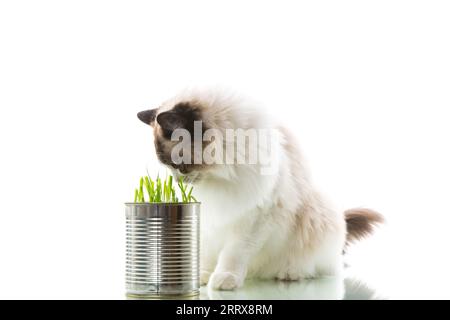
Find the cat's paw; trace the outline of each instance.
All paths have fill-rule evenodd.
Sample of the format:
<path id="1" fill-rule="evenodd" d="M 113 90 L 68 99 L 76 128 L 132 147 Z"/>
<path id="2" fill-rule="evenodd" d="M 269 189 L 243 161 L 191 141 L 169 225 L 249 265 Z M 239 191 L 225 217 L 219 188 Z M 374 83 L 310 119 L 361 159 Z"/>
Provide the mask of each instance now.
<path id="1" fill-rule="evenodd" d="M 211 277 L 209 281 L 209 285 L 214 289 L 219 290 L 232 290 L 242 286 L 243 282 L 244 279 L 242 279 L 237 275 L 233 273 L 229 272 L 214 272 L 211 276 Z"/>
<path id="2" fill-rule="evenodd" d="M 200 270 L 200 285 L 202 286 L 207 284 L 208 283 L 211 276 L 211 272 L 206 270 Z"/>

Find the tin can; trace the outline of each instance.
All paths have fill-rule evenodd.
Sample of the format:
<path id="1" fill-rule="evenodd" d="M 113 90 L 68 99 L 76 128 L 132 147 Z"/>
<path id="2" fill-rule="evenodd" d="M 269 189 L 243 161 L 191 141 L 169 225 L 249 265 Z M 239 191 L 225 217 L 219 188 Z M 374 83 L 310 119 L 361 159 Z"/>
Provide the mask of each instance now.
<path id="1" fill-rule="evenodd" d="M 198 295 L 200 286 L 199 277 L 199 235 L 200 203 L 126 203 L 126 293 L 129 298 L 177 298 Z"/>

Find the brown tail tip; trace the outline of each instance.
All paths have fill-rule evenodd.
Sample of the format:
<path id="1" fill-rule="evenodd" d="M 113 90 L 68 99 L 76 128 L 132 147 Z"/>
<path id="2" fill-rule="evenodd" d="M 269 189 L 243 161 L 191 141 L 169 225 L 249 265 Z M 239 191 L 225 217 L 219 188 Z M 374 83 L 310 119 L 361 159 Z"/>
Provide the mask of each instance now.
<path id="1" fill-rule="evenodd" d="M 381 224 L 385 221 L 383 216 L 377 212 L 369 209 L 363 208 L 356 208 L 345 211 L 345 218 L 347 229 L 346 246 L 353 242 L 360 240 L 368 236 L 373 233 L 375 227 Z"/>

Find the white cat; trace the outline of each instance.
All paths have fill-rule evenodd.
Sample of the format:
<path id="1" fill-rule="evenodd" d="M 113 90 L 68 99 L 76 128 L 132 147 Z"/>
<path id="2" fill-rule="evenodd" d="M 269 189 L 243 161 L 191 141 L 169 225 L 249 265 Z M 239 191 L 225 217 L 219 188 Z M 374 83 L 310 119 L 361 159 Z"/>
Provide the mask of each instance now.
<path id="1" fill-rule="evenodd" d="M 346 243 L 360 238 L 370 233 L 375 225 L 383 221 L 382 215 L 367 209 L 352 209 L 343 214 L 333 210 L 311 183 L 296 141 L 292 134 L 273 119 L 255 102 L 223 91 L 213 90 L 187 90 L 162 104 L 159 108 L 140 112 L 137 117 L 154 128 L 155 147 L 159 160 L 170 168 L 176 177 L 182 176 L 195 185 L 195 194 L 202 203 L 201 222 L 201 284 L 207 284 L 214 289 L 230 290 L 241 286 L 247 277 L 287 280 L 298 280 L 326 275 L 338 275 L 343 267 L 342 256 Z M 261 174 L 262 164 L 210 164 L 174 163 L 171 153 L 177 142 L 170 140 L 175 129 L 184 129 L 193 134 L 194 121 L 203 121 L 203 131 L 213 129 L 223 133 L 223 140 L 217 139 L 207 143 L 203 142 L 203 146 L 215 143 L 219 149 L 237 142 L 228 140 L 225 134 L 226 129 L 262 129 L 277 133 L 279 138 L 271 150 L 276 166 L 271 174 Z M 256 143 L 257 150 L 267 147 L 261 143 Z M 192 148 L 192 159 L 196 151 Z M 224 149 L 224 154 L 230 153 Z"/>

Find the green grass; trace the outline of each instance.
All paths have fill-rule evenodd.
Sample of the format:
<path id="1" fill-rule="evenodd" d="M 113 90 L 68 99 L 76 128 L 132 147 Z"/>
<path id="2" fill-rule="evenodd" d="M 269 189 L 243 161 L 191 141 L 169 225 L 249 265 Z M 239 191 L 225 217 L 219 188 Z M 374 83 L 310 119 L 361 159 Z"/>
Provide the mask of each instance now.
<path id="1" fill-rule="evenodd" d="M 165 180 L 161 180 L 158 174 L 156 180 L 152 180 L 149 176 L 141 177 L 139 183 L 139 188 L 135 189 L 134 202 L 139 203 L 180 203 L 177 193 L 181 195 L 182 203 L 198 202 L 197 200 L 192 194 L 193 187 L 191 186 L 188 190 L 188 186 L 183 182 L 183 178 L 181 176 L 176 186 L 172 175 L 169 175 Z M 146 195 L 144 192 L 144 186 L 145 187 Z"/>

